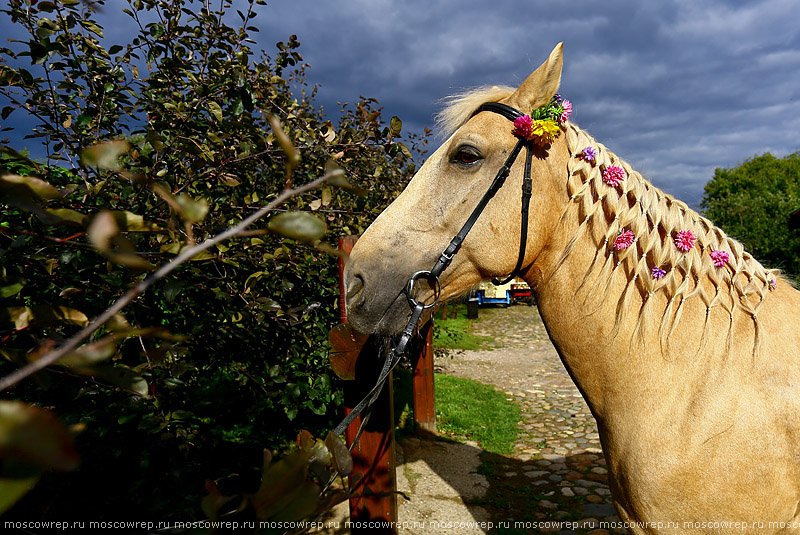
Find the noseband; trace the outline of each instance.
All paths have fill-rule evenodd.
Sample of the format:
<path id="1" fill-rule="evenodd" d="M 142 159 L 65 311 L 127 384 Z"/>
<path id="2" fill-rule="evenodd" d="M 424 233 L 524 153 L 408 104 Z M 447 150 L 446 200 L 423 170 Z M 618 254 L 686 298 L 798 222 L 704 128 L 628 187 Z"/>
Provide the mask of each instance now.
<path id="1" fill-rule="evenodd" d="M 387 356 L 375 386 L 335 429 L 334 434 L 341 434 L 363 410 L 373 405 L 390 373 L 396 366 L 405 352 L 407 344 L 412 337 L 423 311 L 431 308 L 438 303 L 441 293 L 440 275 L 450 264 L 468 234 L 489 202 L 504 184 L 516 159 L 524 146 L 526 150 L 526 155 L 522 191 L 522 216 L 519 253 L 517 263 L 510 275 L 503 280 L 493 279 L 492 283 L 496 285 L 506 284 L 518 275 L 524 261 L 526 249 L 529 209 L 532 192 L 531 168 L 532 164 L 532 142 L 520 136 L 516 144 L 497 173 L 489 187 L 461 229 L 453 238 L 436 263 L 430 271 L 418 271 L 411 276 L 404 290 L 407 299 L 412 309 L 412 313 L 397 345 Z M 491 102 L 482 104 L 472 115 L 486 111 L 499 114 L 512 121 L 526 114 L 504 104 Z M 434 291 L 434 300 L 427 305 L 417 300 L 415 296 L 416 283 L 421 279 L 427 280 Z M 356 444 L 368 418 L 368 413 L 362 420 L 362 424 L 352 444 Z"/>

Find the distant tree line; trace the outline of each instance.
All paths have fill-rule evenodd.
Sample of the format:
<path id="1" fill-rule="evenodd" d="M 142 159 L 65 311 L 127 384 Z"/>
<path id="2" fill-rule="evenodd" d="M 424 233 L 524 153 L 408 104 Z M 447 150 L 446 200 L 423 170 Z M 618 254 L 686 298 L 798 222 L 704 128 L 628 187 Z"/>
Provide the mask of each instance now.
<path id="1" fill-rule="evenodd" d="M 753 157 L 737 167 L 727 169 L 717 168 L 711 181 L 706 184 L 701 205 L 706 216 L 732 236 L 740 240 L 753 256 L 768 267 L 779 268 L 788 276 L 796 280 L 800 273 L 800 236 L 795 225 L 790 224 L 790 215 L 800 208 L 800 151 L 778 159 L 769 153 Z"/>

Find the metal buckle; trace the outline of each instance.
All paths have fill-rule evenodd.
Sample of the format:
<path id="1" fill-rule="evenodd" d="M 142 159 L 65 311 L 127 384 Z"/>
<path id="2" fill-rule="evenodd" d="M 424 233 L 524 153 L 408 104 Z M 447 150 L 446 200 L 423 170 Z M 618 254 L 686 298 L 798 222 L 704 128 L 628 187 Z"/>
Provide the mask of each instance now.
<path id="1" fill-rule="evenodd" d="M 406 287 L 406 296 L 411 308 L 415 308 L 421 305 L 423 310 L 433 308 L 438 302 L 441 295 L 441 285 L 438 276 L 433 275 L 431 271 L 424 270 L 414 273 L 410 278 Z M 418 302 L 415 298 L 414 293 L 416 281 L 421 278 L 424 278 L 429 281 L 433 281 L 434 293 L 434 298 L 433 302 L 427 305 Z"/>

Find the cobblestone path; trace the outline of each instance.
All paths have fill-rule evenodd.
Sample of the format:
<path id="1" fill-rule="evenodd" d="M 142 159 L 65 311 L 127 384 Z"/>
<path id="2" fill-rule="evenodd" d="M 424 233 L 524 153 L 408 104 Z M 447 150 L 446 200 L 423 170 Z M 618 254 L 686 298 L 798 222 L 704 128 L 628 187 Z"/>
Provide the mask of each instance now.
<path id="1" fill-rule="evenodd" d="M 594 419 L 550 342 L 535 306 L 516 305 L 507 309 L 482 309 L 474 334 L 492 337 L 493 350 L 465 351 L 450 358 L 440 358 L 437 362 L 442 372 L 494 385 L 522 409 L 521 434 L 512 456 L 482 455 L 482 473 L 487 474 L 488 489 L 481 499 L 464 501 L 483 508 L 474 515 L 500 522 L 510 522 L 510 532 L 602 535 L 628 532 L 612 524 L 620 520 L 616 517 L 607 483 L 607 472 Z M 513 530 L 514 522 L 519 527 L 528 525 L 530 529 Z M 542 524 L 547 521 L 562 521 L 549 526 Z"/>

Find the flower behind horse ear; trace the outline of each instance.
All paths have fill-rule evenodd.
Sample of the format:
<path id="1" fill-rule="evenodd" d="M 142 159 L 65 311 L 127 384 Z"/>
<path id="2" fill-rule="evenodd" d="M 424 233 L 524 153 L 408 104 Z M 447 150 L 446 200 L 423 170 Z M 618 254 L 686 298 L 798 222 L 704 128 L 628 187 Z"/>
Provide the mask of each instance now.
<path id="1" fill-rule="evenodd" d="M 562 105 L 564 111 L 562 113 L 559 118 L 559 124 L 565 123 L 568 119 L 572 111 L 572 103 L 568 100 L 563 100 Z"/>
<path id="2" fill-rule="evenodd" d="M 546 145 L 551 143 L 557 138 L 561 131 L 561 129 L 557 123 L 551 120 L 535 120 L 532 125 L 532 129 L 531 140 L 540 145 Z"/>

